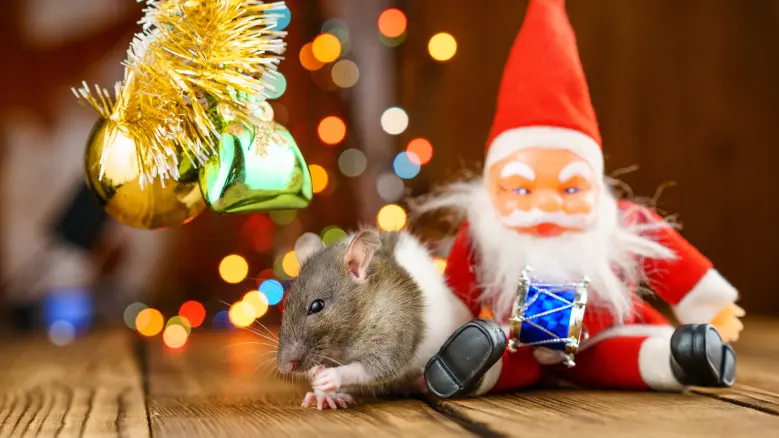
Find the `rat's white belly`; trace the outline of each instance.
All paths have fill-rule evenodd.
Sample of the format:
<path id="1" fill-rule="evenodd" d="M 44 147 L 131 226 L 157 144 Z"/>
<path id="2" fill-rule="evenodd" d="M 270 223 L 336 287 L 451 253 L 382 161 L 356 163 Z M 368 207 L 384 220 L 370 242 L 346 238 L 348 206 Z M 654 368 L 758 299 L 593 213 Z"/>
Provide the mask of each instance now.
<path id="1" fill-rule="evenodd" d="M 442 345 L 457 328 L 473 318 L 463 302 L 453 294 L 446 284 L 443 277 L 425 248 L 411 235 L 403 233 L 395 250 L 396 261 L 406 270 L 417 283 L 422 292 L 425 303 L 423 314 L 425 329 L 422 342 L 418 348 L 413 361 L 409 366 L 409 371 L 417 369 L 421 372 L 431 357 L 436 354 Z"/>

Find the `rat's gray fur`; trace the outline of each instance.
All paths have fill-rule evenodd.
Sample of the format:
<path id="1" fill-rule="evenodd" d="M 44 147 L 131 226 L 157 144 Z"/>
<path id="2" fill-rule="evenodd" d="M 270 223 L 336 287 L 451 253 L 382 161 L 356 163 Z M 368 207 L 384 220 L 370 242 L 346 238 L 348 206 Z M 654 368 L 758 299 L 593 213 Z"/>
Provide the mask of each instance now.
<path id="1" fill-rule="evenodd" d="M 344 259 L 349 243 L 349 239 L 319 250 L 304 261 L 297 278 L 288 293 L 284 306 L 279 348 L 279 366 L 295 359 L 300 361 L 300 371 L 306 371 L 320 363 L 327 366 L 337 366 L 359 361 L 372 379 L 371 387 L 392 386 L 407 377 L 408 369 L 425 331 L 423 316 L 424 301 L 419 287 L 406 270 L 397 263 L 394 254 L 401 232 L 379 232 L 367 230 L 379 234 L 380 245 L 369 264 L 367 278 L 362 284 L 350 278 Z M 325 303 L 324 311 L 307 316 L 310 303 L 321 298 Z"/>

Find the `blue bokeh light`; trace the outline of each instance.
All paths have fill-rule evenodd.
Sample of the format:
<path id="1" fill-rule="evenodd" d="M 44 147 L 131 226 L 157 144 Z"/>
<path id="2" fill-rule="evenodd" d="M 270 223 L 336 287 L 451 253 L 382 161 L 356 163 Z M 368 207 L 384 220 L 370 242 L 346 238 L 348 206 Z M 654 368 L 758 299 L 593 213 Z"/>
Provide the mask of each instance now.
<path id="1" fill-rule="evenodd" d="M 93 298 L 91 292 L 85 289 L 62 289 L 49 291 L 43 302 L 44 320 L 46 326 L 50 326 L 57 321 L 64 321 L 72 325 L 76 332 L 79 333 L 88 329 L 92 322 L 94 310 Z"/>
<path id="2" fill-rule="evenodd" d="M 228 311 L 224 310 L 217 313 L 213 318 L 212 327 L 216 329 L 229 329 L 233 327 L 229 320 L 229 316 Z"/>
<path id="3" fill-rule="evenodd" d="M 421 170 L 421 166 L 415 163 L 410 160 L 408 154 L 405 152 L 400 152 L 394 160 L 393 165 L 394 170 L 398 177 L 405 179 L 411 179 L 417 176 Z"/>
<path id="4" fill-rule="evenodd" d="M 288 27 L 291 21 L 291 12 L 287 6 L 283 6 L 282 8 L 270 10 L 275 14 L 282 14 L 277 20 L 277 25 L 275 30 L 283 30 Z"/>
<path id="5" fill-rule="evenodd" d="M 274 279 L 270 279 L 262 282 L 258 290 L 263 294 L 264 294 L 267 299 L 269 305 L 276 305 L 282 300 L 284 293 L 284 289 L 281 283 Z"/>

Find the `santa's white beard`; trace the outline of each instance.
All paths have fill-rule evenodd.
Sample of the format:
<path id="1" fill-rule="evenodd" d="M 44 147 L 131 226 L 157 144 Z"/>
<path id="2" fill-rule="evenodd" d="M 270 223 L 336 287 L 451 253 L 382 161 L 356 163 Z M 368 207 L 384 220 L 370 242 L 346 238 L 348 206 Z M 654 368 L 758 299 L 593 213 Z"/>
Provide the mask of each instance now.
<path id="1" fill-rule="evenodd" d="M 424 213 L 442 208 L 459 208 L 469 223 L 472 250 L 476 252 L 476 272 L 484 303 L 490 306 L 496 319 L 503 320 L 509 316 L 516 296 L 516 289 L 522 270 L 527 266 L 532 267 L 532 276 L 542 281 L 565 283 L 579 281 L 586 277 L 591 280 L 589 291 L 589 306 L 608 308 L 619 322 L 631 314 L 633 298 L 636 288 L 644 277 L 641 262 L 643 258 L 671 258 L 675 255 L 668 249 L 647 237 L 647 232 L 652 228 L 671 226 L 665 223 L 644 226 L 627 224 L 618 208 L 616 199 L 603 182 L 593 221 L 585 230 L 565 233 L 555 237 L 540 237 L 515 231 L 504 226 L 493 204 L 482 178 L 469 182 L 453 184 L 443 193 L 418 205 L 415 213 Z"/>

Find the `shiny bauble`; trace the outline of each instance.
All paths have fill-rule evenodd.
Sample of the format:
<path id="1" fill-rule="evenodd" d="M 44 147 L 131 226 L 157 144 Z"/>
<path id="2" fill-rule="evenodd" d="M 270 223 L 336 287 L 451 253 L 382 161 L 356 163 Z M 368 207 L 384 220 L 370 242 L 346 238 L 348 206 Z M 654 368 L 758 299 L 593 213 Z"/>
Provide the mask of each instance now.
<path id="1" fill-rule="evenodd" d="M 180 179 L 166 179 L 164 185 L 158 177 L 142 186 L 140 182 L 141 173 L 137 158 L 135 141 L 124 132 L 117 124 L 110 120 L 100 120 L 95 126 L 89 138 L 85 154 L 85 175 L 88 186 L 100 201 L 107 213 L 118 221 L 130 226 L 143 229 L 158 229 L 186 224 L 200 214 L 206 206 L 202 198 L 198 182 L 198 171 L 185 156 L 178 157 Z M 101 167 L 101 157 L 105 159 Z"/>
<path id="2" fill-rule="evenodd" d="M 216 155 L 200 168 L 200 185 L 203 198 L 210 209 L 219 214 L 227 214 L 302 209 L 309 205 L 313 195 L 312 182 L 308 167 L 300 151 L 288 130 L 278 123 L 272 122 L 257 125 L 239 120 L 231 120 L 222 128 Z"/>

